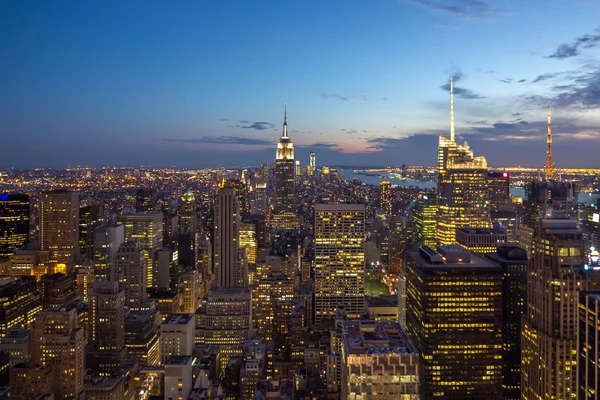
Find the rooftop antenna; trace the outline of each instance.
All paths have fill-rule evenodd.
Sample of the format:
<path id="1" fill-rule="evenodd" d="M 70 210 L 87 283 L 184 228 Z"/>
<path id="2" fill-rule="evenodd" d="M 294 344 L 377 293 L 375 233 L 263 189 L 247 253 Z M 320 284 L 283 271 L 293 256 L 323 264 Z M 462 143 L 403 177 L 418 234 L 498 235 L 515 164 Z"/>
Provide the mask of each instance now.
<path id="1" fill-rule="evenodd" d="M 453 79 L 451 76 L 450 81 L 450 117 L 451 121 L 450 132 L 450 139 L 455 142 L 455 132 L 454 111 L 454 98 L 453 83 Z"/>
<path id="2" fill-rule="evenodd" d="M 547 127 L 548 125 L 547 132 L 547 161 L 545 166 L 546 180 L 550 181 L 555 179 L 555 166 L 553 162 L 552 155 L 552 141 L 551 118 L 551 113 L 550 98 L 548 98 L 548 120 Z"/>
<path id="3" fill-rule="evenodd" d="M 283 133 L 283 137 L 288 137 L 287 130 L 287 105 L 288 104 L 284 103 L 284 116 Z"/>

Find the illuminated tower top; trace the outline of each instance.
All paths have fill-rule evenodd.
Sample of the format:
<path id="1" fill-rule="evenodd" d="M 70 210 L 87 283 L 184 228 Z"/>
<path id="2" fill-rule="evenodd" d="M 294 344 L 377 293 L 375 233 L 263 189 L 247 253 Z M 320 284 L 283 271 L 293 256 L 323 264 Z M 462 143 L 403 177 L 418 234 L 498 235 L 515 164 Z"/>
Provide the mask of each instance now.
<path id="1" fill-rule="evenodd" d="M 552 142 L 551 119 L 551 114 L 550 99 L 548 99 L 548 118 L 547 141 L 547 161 L 545 166 L 546 180 L 550 181 L 555 179 L 555 166 L 553 162 L 552 155 Z"/>
<path id="2" fill-rule="evenodd" d="M 281 137 L 277 145 L 276 156 L 276 160 L 294 160 L 294 149 L 293 144 L 291 140 L 288 135 L 287 122 L 287 110 L 285 105 L 284 111 L 284 115 L 283 132 Z"/>

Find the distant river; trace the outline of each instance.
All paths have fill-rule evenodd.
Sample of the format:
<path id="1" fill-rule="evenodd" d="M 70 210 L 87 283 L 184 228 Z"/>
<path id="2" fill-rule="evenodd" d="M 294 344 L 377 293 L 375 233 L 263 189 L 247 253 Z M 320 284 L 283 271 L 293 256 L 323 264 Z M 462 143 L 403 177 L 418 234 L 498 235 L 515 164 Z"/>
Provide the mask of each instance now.
<path id="1" fill-rule="evenodd" d="M 363 183 L 371 185 L 379 185 L 380 179 L 385 179 L 390 181 L 392 185 L 407 186 L 416 186 L 425 189 L 435 188 L 438 184 L 434 181 L 426 181 L 404 180 L 393 177 L 386 173 L 356 173 L 356 175 L 352 169 L 342 169 L 344 176 L 347 181 L 353 181 L 356 177 Z M 600 194 L 593 194 L 579 193 L 579 203 L 596 204 L 599 198 L 600 200 Z M 512 196 L 517 197 L 524 197 L 524 189 L 518 187 L 510 189 Z"/>

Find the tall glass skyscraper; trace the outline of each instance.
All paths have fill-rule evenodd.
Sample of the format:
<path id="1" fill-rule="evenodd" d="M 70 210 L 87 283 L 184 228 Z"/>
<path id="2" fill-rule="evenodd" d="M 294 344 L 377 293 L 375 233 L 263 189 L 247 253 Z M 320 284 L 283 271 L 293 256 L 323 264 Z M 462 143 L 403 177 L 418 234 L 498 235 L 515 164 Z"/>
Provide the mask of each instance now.
<path id="1" fill-rule="evenodd" d="M 295 173 L 294 150 L 293 144 L 288 135 L 286 112 L 284 116 L 283 133 L 277 145 L 275 167 L 276 214 L 295 213 Z"/>
<path id="2" fill-rule="evenodd" d="M 16 250 L 23 247 L 28 241 L 29 237 L 29 229 L 30 207 L 28 194 L 0 194 L 0 257 L 8 257 Z"/>

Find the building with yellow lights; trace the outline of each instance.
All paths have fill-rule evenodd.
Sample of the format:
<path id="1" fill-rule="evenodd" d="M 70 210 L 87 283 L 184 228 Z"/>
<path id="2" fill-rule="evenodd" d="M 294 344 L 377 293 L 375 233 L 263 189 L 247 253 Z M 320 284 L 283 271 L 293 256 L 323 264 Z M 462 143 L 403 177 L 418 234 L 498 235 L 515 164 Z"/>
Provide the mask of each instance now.
<path id="1" fill-rule="evenodd" d="M 457 228 L 467 227 L 478 228 L 491 228 L 489 197 L 489 189 L 487 185 L 487 177 L 488 169 L 486 159 L 481 156 L 474 156 L 472 150 L 466 145 L 461 145 L 443 136 L 439 136 L 438 159 L 438 200 L 436 237 L 438 245 L 449 245 L 456 244 L 455 232 Z"/>
<path id="2" fill-rule="evenodd" d="M 391 188 L 391 182 L 388 180 L 380 180 L 380 207 L 387 216 L 391 218 L 392 212 L 392 202 L 391 195 L 392 197 Z"/>
<path id="3" fill-rule="evenodd" d="M 37 316 L 42 310 L 42 295 L 38 287 L 34 277 L 19 277 L 17 278 L 9 277 L 0 278 L 0 337 L 3 337 L 12 327 L 19 326 L 29 329 L 34 322 Z"/>
<path id="4" fill-rule="evenodd" d="M 457 244 L 467 249 L 467 250 L 482 254 L 496 252 L 497 248 L 506 245 L 508 236 L 506 232 L 490 228 L 475 228 L 465 227 L 465 228 L 456 228 L 456 240 Z"/>
<path id="5" fill-rule="evenodd" d="M 411 219 L 413 227 L 413 236 L 415 244 L 419 246 L 425 246 L 434 247 L 436 243 L 437 209 L 437 204 L 434 197 L 414 201 L 411 207 Z"/>
<path id="6" fill-rule="evenodd" d="M 40 250 L 45 251 L 50 251 L 50 265 L 53 266 L 57 264 L 66 266 L 67 271 L 71 271 L 75 258 L 79 253 L 79 193 L 65 190 L 55 190 L 57 191 L 42 192 L 40 195 L 40 231 L 39 235 L 40 243 Z"/>
<path id="7" fill-rule="evenodd" d="M 528 266 L 527 299 L 527 306 L 523 321 L 522 332 L 522 353 L 521 398 L 525 400 L 546 398 L 563 399 L 577 399 L 577 369 L 578 353 L 577 348 L 579 309 L 579 291 L 592 290 L 600 287 L 600 271 L 586 264 L 583 234 L 577 225 L 577 220 L 562 218 L 540 219 L 532 243 L 532 257 Z"/>
<path id="8" fill-rule="evenodd" d="M 29 197 L 25 194 L 0 194 L 0 257 L 9 257 L 16 250 L 21 248 L 28 242 L 29 238 L 30 208 Z"/>
<path id="9" fill-rule="evenodd" d="M 342 399 L 396 399 L 419 400 L 419 379 L 420 371 L 418 350 L 412 342 L 410 338 L 398 323 L 368 320 L 343 321 L 342 350 L 342 383 L 341 387 Z"/>
<path id="10" fill-rule="evenodd" d="M 253 223 L 240 223 L 240 239 L 239 246 L 246 250 L 246 255 L 249 267 L 255 265 L 257 261 L 258 253 L 258 244 L 256 234 L 256 225 Z"/>
<path id="11" fill-rule="evenodd" d="M 315 281 L 315 323 L 318 328 L 327 320 L 331 321 L 335 319 L 337 306 L 344 306 L 349 316 L 358 318 L 364 311 L 365 306 L 364 295 L 365 273 L 365 204 L 316 204 L 315 209 L 315 220 L 314 224 L 315 240 L 315 265 L 314 269 Z"/>
<path id="12" fill-rule="evenodd" d="M 423 370 L 421 376 L 421 398 L 432 399 L 457 399 L 462 398 L 500 400 L 502 396 L 501 386 L 502 378 L 502 268 L 459 246 L 439 246 L 437 251 L 424 246 L 417 252 L 409 252 L 406 272 L 407 278 L 406 329 L 420 352 Z"/>
<path id="13" fill-rule="evenodd" d="M 294 295 L 294 280 L 288 278 L 281 273 L 271 273 L 266 279 L 260 279 L 252 291 L 253 301 L 253 316 L 254 324 L 259 335 L 269 341 L 273 341 L 273 324 L 275 308 L 278 301 L 282 301 L 291 300 Z"/>
<path id="14" fill-rule="evenodd" d="M 600 356 L 599 352 L 600 342 L 600 291 L 582 291 L 579 295 L 579 305 L 578 362 L 577 366 L 578 372 L 577 383 L 578 389 L 577 398 L 584 400 L 596 400 L 600 399 Z"/>

